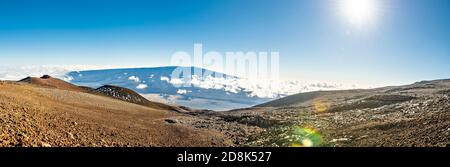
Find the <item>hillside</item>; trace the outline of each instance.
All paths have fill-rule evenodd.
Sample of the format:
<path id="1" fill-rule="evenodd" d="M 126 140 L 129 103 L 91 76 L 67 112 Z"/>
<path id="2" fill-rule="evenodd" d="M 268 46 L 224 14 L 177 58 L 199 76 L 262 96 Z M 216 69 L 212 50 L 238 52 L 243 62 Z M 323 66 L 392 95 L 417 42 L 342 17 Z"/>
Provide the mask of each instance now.
<path id="1" fill-rule="evenodd" d="M 77 91 L 80 92 L 89 92 L 89 90 L 85 88 L 74 85 L 59 79 L 55 78 L 52 77 L 48 75 L 45 75 L 39 78 L 35 77 L 27 77 L 17 82 L 22 83 L 27 83 L 50 88 L 55 88 L 63 90 Z"/>
<path id="2" fill-rule="evenodd" d="M 152 102 L 143 97 L 139 94 L 129 89 L 116 86 L 109 85 L 105 85 L 98 88 L 92 91 L 114 98 L 136 104 L 147 106 L 153 108 L 161 109 L 165 110 L 181 112 L 190 112 L 190 110 L 186 108 L 182 108 L 178 107 L 155 102 Z"/>
<path id="3" fill-rule="evenodd" d="M 421 81 L 410 85 L 361 90 L 325 91 L 298 94 L 249 108 L 221 112 L 209 111 L 187 112 L 173 112 L 172 108 L 165 108 L 146 101 L 131 90 L 113 86 L 101 87 L 97 90 L 79 86 L 84 92 L 58 80 L 53 81 L 46 77 L 28 82 L 0 82 L 0 130 L 1 146 L 203 146 L 244 146 L 299 147 L 322 146 L 332 147 L 349 146 L 353 147 L 370 146 L 404 146 L 427 147 L 450 147 L 450 80 Z M 183 107 L 176 107 L 182 109 L 187 109 Z"/>
<path id="4" fill-rule="evenodd" d="M 167 110 L 139 105 L 103 96 L 82 92 L 71 86 L 50 78 L 43 78 L 39 79 L 31 78 L 31 82 L 40 84 L 28 84 L 23 82 L 0 82 L 0 136 L 2 140 L 0 146 L 123 146 L 223 146 L 230 145 L 231 141 L 221 133 L 211 130 L 199 130 L 192 127 L 168 122 L 172 117 L 184 116 Z"/>
<path id="5" fill-rule="evenodd" d="M 78 86 L 56 78 L 54 78 L 48 75 L 45 75 L 39 78 L 33 77 L 27 77 L 17 82 L 22 83 L 26 83 L 39 86 L 50 88 L 54 88 L 62 90 L 66 90 L 80 92 L 89 93 L 97 95 L 101 95 L 128 102 L 132 103 L 146 106 L 154 108 L 167 110 L 179 112 L 190 112 L 191 110 L 187 108 L 183 108 L 178 107 L 150 101 L 143 97 L 139 94 L 129 89 L 116 86 L 109 85 L 105 85 L 100 87 L 96 89 L 90 87 L 82 86 Z"/>
<path id="6" fill-rule="evenodd" d="M 227 113 L 223 113 L 223 117 L 239 122 L 265 127 L 266 131 L 252 136 L 246 144 L 252 146 L 384 146 L 414 146 L 418 147 L 425 146 L 450 146 L 450 80 L 423 81 L 409 85 L 362 90 L 332 91 L 326 91 L 297 94 L 256 106 L 252 108 L 231 111 Z"/>

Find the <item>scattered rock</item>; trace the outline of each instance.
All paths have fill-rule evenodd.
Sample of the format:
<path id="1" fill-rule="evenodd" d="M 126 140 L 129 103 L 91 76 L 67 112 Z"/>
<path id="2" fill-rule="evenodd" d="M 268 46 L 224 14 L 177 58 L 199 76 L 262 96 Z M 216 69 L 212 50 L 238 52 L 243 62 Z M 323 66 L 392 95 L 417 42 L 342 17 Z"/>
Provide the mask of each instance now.
<path id="1" fill-rule="evenodd" d="M 347 141 L 350 139 L 346 138 L 340 138 L 338 139 L 334 139 L 329 142 L 333 142 L 331 143 L 341 142 Z"/>
<path id="2" fill-rule="evenodd" d="M 166 122 L 170 124 L 178 123 L 177 122 L 177 120 L 171 119 L 165 119 L 165 123 Z"/>
<path id="3" fill-rule="evenodd" d="M 364 135 L 359 137 L 355 140 L 358 140 L 366 138 L 370 136 L 368 135 Z"/>
<path id="4" fill-rule="evenodd" d="M 41 142 L 41 146 L 44 147 L 53 147 L 51 145 L 45 142 Z"/>
<path id="5" fill-rule="evenodd" d="M 44 75 L 40 78 L 43 79 L 48 79 L 52 77 L 48 75 Z"/>
<path id="6" fill-rule="evenodd" d="M 68 131 L 67 135 L 70 139 L 74 140 L 75 138 L 73 134 L 69 132 Z"/>

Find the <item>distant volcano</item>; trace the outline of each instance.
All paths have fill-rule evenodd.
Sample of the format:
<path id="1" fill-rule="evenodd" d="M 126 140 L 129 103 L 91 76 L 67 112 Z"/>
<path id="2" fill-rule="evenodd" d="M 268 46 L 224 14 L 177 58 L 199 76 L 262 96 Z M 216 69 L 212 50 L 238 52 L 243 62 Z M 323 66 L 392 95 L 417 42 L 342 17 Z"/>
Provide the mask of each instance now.
<path id="1" fill-rule="evenodd" d="M 115 85 L 133 90 L 143 95 L 150 100 L 176 104 L 198 109 L 224 110 L 248 107 L 272 100 L 268 98 L 254 96 L 251 92 L 240 87 L 238 83 L 232 83 L 236 78 L 217 72 L 199 68 L 191 67 L 173 67 L 141 68 L 114 69 L 83 71 L 77 71 L 71 72 L 66 75 L 66 79 L 72 83 L 79 85 L 93 87 L 99 87 L 103 85 Z M 171 78 L 172 72 L 177 68 L 184 70 L 191 70 L 193 80 L 192 86 L 175 85 L 181 81 Z M 199 76 L 193 75 L 196 70 L 200 71 L 204 74 L 211 74 L 206 76 Z M 216 78 L 214 74 L 218 74 L 224 78 Z M 220 82 L 230 82 L 228 85 Z"/>

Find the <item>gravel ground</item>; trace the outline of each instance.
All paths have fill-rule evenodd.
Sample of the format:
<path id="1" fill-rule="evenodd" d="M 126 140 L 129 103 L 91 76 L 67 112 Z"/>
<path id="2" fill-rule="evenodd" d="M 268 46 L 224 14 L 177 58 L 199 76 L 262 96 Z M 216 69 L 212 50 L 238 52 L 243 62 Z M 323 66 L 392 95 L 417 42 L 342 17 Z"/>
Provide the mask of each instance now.
<path id="1" fill-rule="evenodd" d="M 30 146 L 43 147 L 64 146 L 192 146 L 209 146 L 306 147 L 314 146 L 337 147 L 364 147 L 368 146 L 385 147 L 395 146 L 432 147 L 450 147 L 450 80 L 421 82 L 405 86 L 378 88 L 379 89 L 315 92 L 291 96 L 251 108 L 223 112 L 199 111 L 182 113 L 152 108 L 94 94 L 8 82 L 0 82 L 0 146 Z"/>

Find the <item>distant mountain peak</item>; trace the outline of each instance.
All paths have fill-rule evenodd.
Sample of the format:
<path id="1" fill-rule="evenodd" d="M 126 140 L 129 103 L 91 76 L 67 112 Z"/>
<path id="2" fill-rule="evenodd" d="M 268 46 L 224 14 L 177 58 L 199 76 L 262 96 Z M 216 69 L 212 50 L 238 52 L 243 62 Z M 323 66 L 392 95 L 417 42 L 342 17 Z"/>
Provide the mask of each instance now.
<path id="1" fill-rule="evenodd" d="M 75 91 L 82 92 L 86 92 L 86 89 L 84 89 L 80 87 L 65 81 L 57 78 L 54 78 L 49 75 L 44 75 L 38 78 L 36 77 L 27 77 L 18 81 L 19 82 L 23 83 L 27 83 L 40 86 L 54 88 L 65 90 Z"/>
<path id="2" fill-rule="evenodd" d="M 43 75 L 43 76 L 39 78 L 43 79 L 48 79 L 53 78 L 49 75 Z"/>
<path id="3" fill-rule="evenodd" d="M 105 85 L 115 85 L 130 89 L 153 101 L 177 104 L 199 109 L 224 110 L 249 107 L 263 103 L 275 99 L 302 92 L 308 92 L 322 90 L 339 90 L 357 88 L 353 86 L 347 86 L 340 84 L 320 82 L 286 81 L 280 81 L 278 87 L 271 87 L 274 81 L 254 81 L 225 74 L 218 72 L 196 67 L 166 66 L 164 67 L 138 68 L 104 69 L 100 70 L 76 71 L 70 72 L 65 76 L 69 82 L 79 85 L 94 87 L 99 87 Z M 182 78 L 173 78 L 172 75 L 175 69 L 186 71 L 190 71 L 188 79 Z M 198 75 L 194 72 L 202 70 L 202 75 Z"/>

